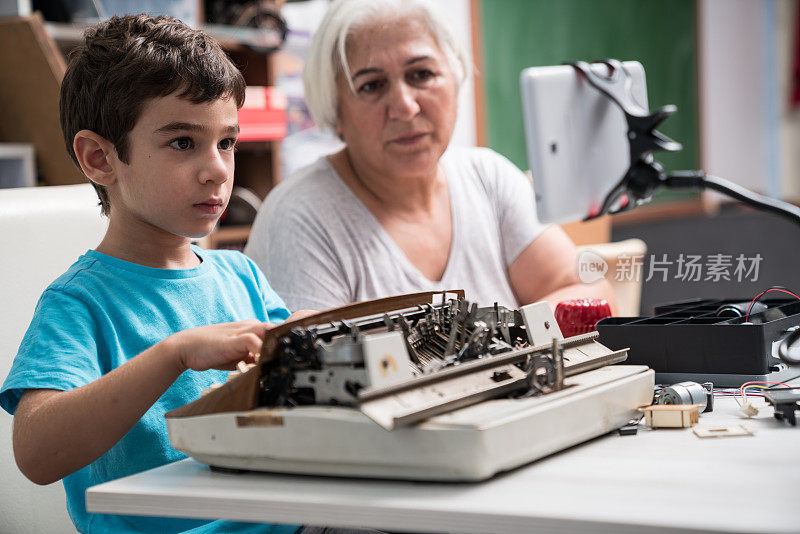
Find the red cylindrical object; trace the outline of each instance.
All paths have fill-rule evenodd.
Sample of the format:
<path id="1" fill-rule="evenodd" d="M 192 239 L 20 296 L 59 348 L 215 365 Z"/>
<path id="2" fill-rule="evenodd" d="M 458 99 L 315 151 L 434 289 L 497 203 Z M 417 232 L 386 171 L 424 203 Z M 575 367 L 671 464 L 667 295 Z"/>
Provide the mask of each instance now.
<path id="1" fill-rule="evenodd" d="M 610 306 L 605 299 L 588 298 L 563 301 L 558 304 L 555 311 L 555 317 L 564 337 L 569 337 L 595 330 L 597 322 L 603 318 L 611 316 L 611 311 Z"/>

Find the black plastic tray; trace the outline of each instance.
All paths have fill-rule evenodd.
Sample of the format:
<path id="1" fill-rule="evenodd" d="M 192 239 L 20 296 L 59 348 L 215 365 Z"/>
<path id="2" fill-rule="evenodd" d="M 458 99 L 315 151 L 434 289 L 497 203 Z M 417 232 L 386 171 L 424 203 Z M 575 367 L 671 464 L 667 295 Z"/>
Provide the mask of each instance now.
<path id="1" fill-rule="evenodd" d="M 790 328 L 800 324 L 800 301 L 792 299 L 766 299 L 759 301 L 767 306 L 765 310 L 751 314 L 746 323 L 744 317 L 718 316 L 717 312 L 723 305 L 738 304 L 746 310 L 749 299 L 696 299 L 657 306 L 652 317 L 612 317 L 601 320 L 597 326 L 601 343 L 615 350 L 630 347 L 627 364 L 646 364 L 659 373 L 686 374 L 704 374 L 766 375 L 786 367 L 773 355 L 773 343 L 782 339 Z"/>

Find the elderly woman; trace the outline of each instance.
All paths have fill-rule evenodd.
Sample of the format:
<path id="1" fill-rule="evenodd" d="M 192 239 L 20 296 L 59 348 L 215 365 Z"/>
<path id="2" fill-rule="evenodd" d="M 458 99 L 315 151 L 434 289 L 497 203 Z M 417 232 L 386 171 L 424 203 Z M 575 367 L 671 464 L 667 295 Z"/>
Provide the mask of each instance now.
<path id="1" fill-rule="evenodd" d="M 468 298 L 485 306 L 496 302 L 509 308 L 546 299 L 552 304 L 569 297 L 613 297 L 605 280 L 587 287 L 578 282 L 575 246 L 558 226 L 541 226 L 536 215 L 534 193 L 527 177 L 505 158 L 487 148 L 448 148 L 455 123 L 459 88 L 470 72 L 466 54 L 440 16 L 419 0 L 340 0 L 333 3 L 310 47 L 304 77 L 307 104 L 317 124 L 334 130 L 347 146 L 339 152 L 322 158 L 282 182 L 268 196 L 257 217 L 245 252 L 260 265 L 290 309 L 325 309 L 374 298 L 419 291 L 463 288 Z"/>

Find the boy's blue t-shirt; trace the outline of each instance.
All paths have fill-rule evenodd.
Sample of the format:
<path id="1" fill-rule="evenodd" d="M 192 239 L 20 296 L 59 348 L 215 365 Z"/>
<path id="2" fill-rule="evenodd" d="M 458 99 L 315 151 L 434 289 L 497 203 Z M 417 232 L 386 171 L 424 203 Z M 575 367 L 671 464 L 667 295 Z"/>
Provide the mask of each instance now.
<path id="1" fill-rule="evenodd" d="M 90 250 L 49 286 L 42 295 L 9 374 L 0 390 L 0 406 L 12 415 L 25 389 L 69 390 L 89 384 L 175 332 L 206 325 L 250 319 L 280 323 L 288 317 L 289 311 L 252 261 L 238 252 L 192 248 L 202 261 L 197 268 L 181 270 L 152 268 L 124 261 Z M 183 373 L 120 441 L 95 462 L 63 479 L 70 516 L 80 532 L 235 532 L 259 532 L 282 533 L 295 532 L 297 527 L 212 521 L 91 514 L 86 513 L 85 492 L 88 487 L 175 461 L 187 457 L 169 446 L 165 413 L 194 400 L 213 383 L 224 383 L 228 373 L 223 371 L 190 371 Z"/>

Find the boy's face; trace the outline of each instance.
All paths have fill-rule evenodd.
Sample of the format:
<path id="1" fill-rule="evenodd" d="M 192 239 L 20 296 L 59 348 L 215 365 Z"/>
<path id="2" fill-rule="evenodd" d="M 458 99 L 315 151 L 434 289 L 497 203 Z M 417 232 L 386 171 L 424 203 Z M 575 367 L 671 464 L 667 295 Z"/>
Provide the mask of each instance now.
<path id="1" fill-rule="evenodd" d="M 135 126 L 128 135 L 128 164 L 117 160 L 115 166 L 115 184 L 108 189 L 111 201 L 111 218 L 142 239 L 177 236 L 188 238 L 202 237 L 210 233 L 227 205 L 232 189 L 234 165 L 234 147 L 238 134 L 237 105 L 231 98 L 196 104 L 172 94 L 147 101 Z"/>

